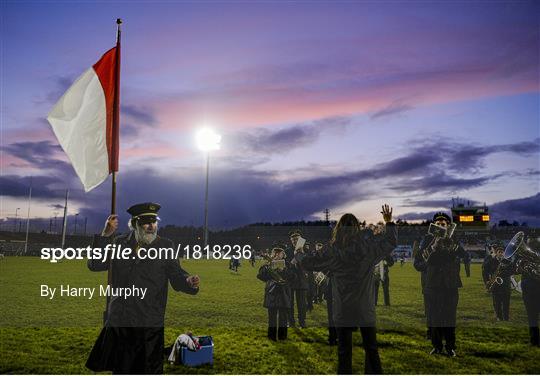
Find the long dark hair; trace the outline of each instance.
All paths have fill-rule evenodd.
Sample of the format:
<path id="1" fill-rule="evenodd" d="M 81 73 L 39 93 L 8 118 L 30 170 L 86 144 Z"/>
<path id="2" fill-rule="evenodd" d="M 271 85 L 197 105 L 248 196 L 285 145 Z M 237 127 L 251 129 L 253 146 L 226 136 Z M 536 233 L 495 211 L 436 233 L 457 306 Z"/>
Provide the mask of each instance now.
<path id="1" fill-rule="evenodd" d="M 333 231 L 332 238 L 330 244 L 337 247 L 342 248 L 346 247 L 351 244 L 360 232 L 360 224 L 358 220 L 354 215 L 350 213 L 345 213 L 340 219 L 335 227 Z"/>

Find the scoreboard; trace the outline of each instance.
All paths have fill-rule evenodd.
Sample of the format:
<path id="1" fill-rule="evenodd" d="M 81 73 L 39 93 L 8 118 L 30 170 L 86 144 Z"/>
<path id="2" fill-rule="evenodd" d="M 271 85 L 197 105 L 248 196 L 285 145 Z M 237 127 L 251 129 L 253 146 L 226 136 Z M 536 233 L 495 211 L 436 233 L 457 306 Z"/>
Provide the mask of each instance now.
<path id="1" fill-rule="evenodd" d="M 451 208 L 453 222 L 457 225 L 456 231 L 465 232 L 474 232 L 481 233 L 489 231 L 490 216 L 487 206 L 466 206 L 463 204 L 459 204 Z"/>

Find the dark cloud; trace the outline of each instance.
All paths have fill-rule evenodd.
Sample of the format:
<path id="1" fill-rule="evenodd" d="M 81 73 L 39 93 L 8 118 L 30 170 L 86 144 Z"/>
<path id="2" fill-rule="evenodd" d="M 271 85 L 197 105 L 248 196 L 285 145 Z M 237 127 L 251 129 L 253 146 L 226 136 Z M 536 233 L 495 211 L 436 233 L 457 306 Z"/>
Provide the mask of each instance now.
<path id="1" fill-rule="evenodd" d="M 505 219 L 511 222 L 515 221 L 528 223 L 531 226 L 540 226 L 540 193 L 532 196 L 523 198 L 503 201 L 491 205 L 490 210 L 492 223 L 496 223 L 501 220 Z"/>
<path id="2" fill-rule="evenodd" d="M 56 198 L 61 195 L 61 191 L 53 187 L 59 183 L 57 178 L 45 176 L 21 177 L 14 175 L 5 175 L 0 177 L 0 196 L 23 197 L 27 197 L 28 195 L 30 186 L 32 185 L 32 197 L 42 199 L 47 199 Z"/>
<path id="3" fill-rule="evenodd" d="M 48 141 L 30 142 L 19 142 L 10 144 L 2 147 L 1 150 L 11 155 L 29 163 L 34 167 L 41 169 L 53 170 L 63 175 L 70 174 L 66 171 L 74 171 L 69 162 L 57 158 L 66 158 L 59 152 L 63 152 L 61 148 L 58 144 Z"/>
<path id="4" fill-rule="evenodd" d="M 529 226 L 540 227 L 540 218 L 537 213 L 540 213 L 540 193 L 532 196 L 523 198 L 503 201 L 488 205 L 491 218 L 491 225 L 496 224 L 501 220 L 506 220 L 510 222 L 517 221 L 520 223 L 526 222 Z M 398 218 L 406 220 L 426 220 L 432 218 L 436 211 L 430 211 L 426 212 L 410 212 L 399 215 Z M 448 211 L 451 206 L 451 202 L 447 201 L 447 205 L 440 205 Z M 436 201 L 442 204 L 444 200 Z M 417 205 L 427 207 L 430 205 Z M 439 207 L 437 204 L 432 207 Z M 425 203 L 430 204 L 429 201 Z"/>
<path id="5" fill-rule="evenodd" d="M 321 176 L 314 169 L 312 177 L 298 180 L 280 180 L 279 172 L 257 171 L 248 165 L 218 168 L 211 174 L 209 190 L 210 223 L 214 227 L 230 227 L 256 222 L 307 219 L 325 209 L 373 198 L 388 189 L 402 197 L 435 194 L 444 195 L 459 194 L 469 189 L 482 186 L 504 176 L 513 176 L 514 172 L 485 175 L 469 175 L 448 172 L 448 164 L 454 162 L 450 150 L 434 154 L 432 149 L 441 144 L 434 142 L 428 148 L 426 143 L 411 145 L 409 154 L 375 165 L 371 168 L 348 171 L 336 175 Z M 203 219 L 204 187 L 204 174 L 193 174 L 186 170 L 182 175 L 161 174 L 153 170 L 123 170 L 118 176 L 118 207 L 123 216 L 122 221 L 128 221 L 123 211 L 134 203 L 144 201 L 157 201 L 163 204 L 163 217 L 165 223 L 201 225 Z M 80 183 L 74 179 L 65 179 L 61 176 L 34 177 L 35 198 L 48 202 L 61 203 L 65 187 L 71 188 L 70 197 L 81 209 L 81 216 L 88 217 L 91 226 L 101 226 L 105 216 L 109 212 L 110 182 L 105 183 L 88 194 L 83 193 Z M 36 163 L 46 163 L 34 156 L 56 152 L 59 148 L 49 143 L 12 144 L 7 147 L 8 152 Z M 5 175 L 2 179 L 2 195 L 20 197 L 27 196 L 29 179 Z M 450 207 L 449 200 L 422 199 L 408 200 L 405 206 L 433 208 Z M 492 148 L 518 154 L 534 152 L 535 146 L 519 144 L 493 146 Z M 406 213 L 403 219 L 410 219 L 426 213 Z M 74 176 L 71 166 L 67 166 L 69 173 Z M 525 174 L 532 174 L 536 170 L 527 170 Z M 29 147 L 33 152 L 24 152 Z M 276 137 L 278 143 L 285 142 Z"/>
<path id="6" fill-rule="evenodd" d="M 405 175 L 414 176 L 425 171 L 432 165 L 438 162 L 439 160 L 427 153 L 413 151 L 412 154 L 394 159 L 388 162 L 382 163 L 371 168 L 362 170 L 352 171 L 337 175 L 311 178 L 291 183 L 290 186 L 291 190 L 315 191 L 324 190 L 333 190 L 350 185 L 367 181 L 388 178 L 393 178 Z"/>
<path id="7" fill-rule="evenodd" d="M 419 178 L 409 179 L 403 179 L 396 183 L 391 185 L 390 188 L 395 191 L 402 192 L 421 192 L 427 194 L 442 192 L 455 193 L 482 186 L 493 180 L 494 180 L 504 175 L 499 174 L 473 178 L 465 178 L 448 175 L 443 171 L 439 171 Z"/>
<path id="8" fill-rule="evenodd" d="M 126 115 L 138 124 L 142 126 L 152 126 L 156 125 L 157 121 L 155 116 L 151 110 L 134 105 L 121 105 L 121 115 Z"/>
<path id="9" fill-rule="evenodd" d="M 371 115 L 371 119 L 375 119 L 391 115 L 394 115 L 406 112 L 412 110 L 414 107 L 410 105 L 404 103 L 400 101 L 395 101 L 390 104 L 384 108 L 381 109 Z"/>
<path id="10" fill-rule="evenodd" d="M 409 199 L 405 200 L 402 206 L 407 207 L 412 207 L 435 208 L 447 208 L 451 207 L 453 203 L 452 200 L 453 199 L 446 198 L 442 199 L 419 199 L 421 200 L 413 199 Z M 472 200 L 464 198 L 459 198 L 460 202 L 469 202 L 474 205 L 476 202 Z"/>
<path id="11" fill-rule="evenodd" d="M 124 136 L 126 138 L 132 138 L 136 137 L 139 133 L 139 128 L 132 124 L 123 122 L 123 123 L 120 128 L 120 135 L 123 140 Z"/>
<path id="12" fill-rule="evenodd" d="M 437 211 L 431 211 L 427 212 L 411 212 L 402 214 L 397 216 L 398 218 L 399 219 L 411 221 L 421 220 L 422 221 L 427 220 L 431 220 Z"/>
<path id="13" fill-rule="evenodd" d="M 51 91 L 46 94 L 44 98 L 35 101 L 36 103 L 41 104 L 46 103 L 51 105 L 56 103 L 65 93 L 71 86 L 75 81 L 77 77 L 76 75 L 60 75 L 50 77 L 49 80 L 51 82 L 50 87 L 52 87 Z"/>
<path id="14" fill-rule="evenodd" d="M 336 132 L 343 131 L 351 123 L 351 119 L 346 117 L 332 117 L 310 122 L 296 124 L 275 130 L 274 129 L 262 128 L 240 133 L 232 136 L 233 140 L 231 142 L 236 148 L 246 152 L 269 155 L 272 154 L 282 154 L 295 149 L 304 147 L 317 141 L 323 132 Z"/>
<path id="15" fill-rule="evenodd" d="M 510 153 L 523 156 L 528 156 L 540 153 L 540 138 L 533 141 L 526 141 L 513 144 L 506 144 L 486 146 L 480 145 L 461 144 L 448 142 L 444 141 L 440 142 L 436 151 L 440 153 L 444 153 L 448 159 L 447 165 L 450 170 L 458 172 L 471 171 L 476 171 L 484 166 L 483 161 L 487 156 L 497 153 Z"/>

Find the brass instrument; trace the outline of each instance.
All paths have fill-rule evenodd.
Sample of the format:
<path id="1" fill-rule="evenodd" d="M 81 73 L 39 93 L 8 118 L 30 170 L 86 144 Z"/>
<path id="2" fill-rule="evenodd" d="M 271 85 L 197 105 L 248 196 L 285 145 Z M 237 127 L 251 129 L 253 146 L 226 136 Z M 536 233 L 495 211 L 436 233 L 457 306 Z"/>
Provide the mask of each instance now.
<path id="1" fill-rule="evenodd" d="M 525 236 L 523 232 L 521 231 L 514 235 L 506 247 L 504 253 L 503 257 L 506 262 L 507 263 L 515 268 L 515 274 L 524 274 L 535 279 L 540 280 L 540 253 L 530 248 L 524 240 Z"/>
<path id="2" fill-rule="evenodd" d="M 322 272 L 316 272 L 315 275 L 315 282 L 317 286 L 321 286 L 327 279 L 327 276 Z"/>
<path id="3" fill-rule="evenodd" d="M 266 264 L 264 265 L 268 267 L 268 269 L 269 273 L 273 281 L 274 281 L 281 284 L 287 283 L 286 282 L 278 272 L 278 270 L 283 270 L 285 266 L 285 260 L 276 260 L 271 256 L 267 254 L 262 254 L 261 256 L 266 260 Z"/>
<path id="4" fill-rule="evenodd" d="M 455 223 L 453 223 L 447 227 L 440 226 L 433 223 L 430 223 L 428 230 L 428 234 L 432 235 L 433 239 L 430 244 L 426 247 L 422 253 L 422 256 L 426 262 L 430 259 L 429 258 L 434 251 L 434 245 L 437 240 L 442 239 L 451 239 L 455 230 L 457 226 Z M 453 251 L 458 248 L 456 244 L 451 251 Z"/>
<path id="5" fill-rule="evenodd" d="M 500 275 L 504 269 L 508 267 L 508 264 L 501 260 L 494 275 L 486 284 L 486 288 L 488 292 L 492 292 L 493 288 L 495 284 L 500 285 L 502 285 L 503 281 L 503 280 Z"/>

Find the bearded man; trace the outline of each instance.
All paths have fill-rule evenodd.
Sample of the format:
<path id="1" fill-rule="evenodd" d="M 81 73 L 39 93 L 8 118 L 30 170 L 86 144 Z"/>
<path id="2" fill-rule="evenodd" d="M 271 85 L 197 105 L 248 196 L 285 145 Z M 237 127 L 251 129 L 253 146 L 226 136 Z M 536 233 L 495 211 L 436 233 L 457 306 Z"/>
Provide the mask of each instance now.
<path id="1" fill-rule="evenodd" d="M 105 248 L 107 244 L 115 243 L 116 248 L 131 249 L 132 253 L 125 259 L 88 260 L 88 268 L 92 271 L 101 271 L 110 270 L 111 276 L 109 283 L 112 289 L 121 288 L 135 288 L 146 289 L 145 297 L 135 296 L 125 297 L 121 296 L 109 297 L 105 326 L 101 332 L 87 361 L 86 366 L 93 371 L 111 371 L 122 374 L 150 374 L 163 373 L 164 331 L 164 320 L 169 282 L 174 290 L 194 295 L 199 291 L 199 277 L 190 275 L 180 267 L 180 262 L 171 255 L 161 259 L 149 259 L 147 254 L 138 251 L 144 248 L 174 248 L 171 241 L 161 237 L 157 234 L 159 218 L 157 214 L 161 206 L 154 203 L 142 203 L 130 207 L 127 211 L 131 216 L 129 234 L 113 238 L 118 226 L 118 217 L 114 215 L 109 216 L 101 236 L 95 236 L 93 247 Z"/>

